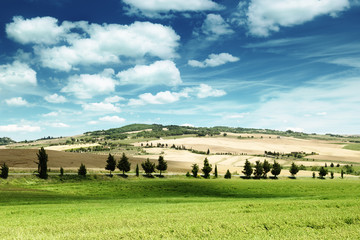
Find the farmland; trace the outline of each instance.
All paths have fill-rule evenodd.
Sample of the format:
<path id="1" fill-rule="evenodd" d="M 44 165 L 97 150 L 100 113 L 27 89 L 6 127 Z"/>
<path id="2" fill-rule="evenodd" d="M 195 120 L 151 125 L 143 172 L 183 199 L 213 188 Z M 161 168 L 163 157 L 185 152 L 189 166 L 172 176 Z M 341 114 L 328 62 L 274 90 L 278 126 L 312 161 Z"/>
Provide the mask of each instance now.
<path id="1" fill-rule="evenodd" d="M 360 185 L 358 180 L 344 179 L 325 180 L 301 179 L 264 180 L 220 179 L 197 179 L 182 177 L 169 177 L 162 179 L 154 179 L 130 177 L 126 179 L 116 176 L 112 178 L 97 175 L 83 179 L 74 176 L 54 177 L 44 181 L 32 176 L 20 177 L 14 176 L 6 180 L 0 180 L 0 229 L 3 239 L 89 239 L 102 239 L 105 235 L 110 239 L 142 239 L 146 238 L 155 239 L 163 238 L 172 239 L 218 239 L 222 238 L 235 239 L 243 238 L 284 239 L 307 239 L 311 238 L 326 239 L 332 238 L 345 239 L 352 239 L 360 234 L 359 206 L 360 202 Z"/>

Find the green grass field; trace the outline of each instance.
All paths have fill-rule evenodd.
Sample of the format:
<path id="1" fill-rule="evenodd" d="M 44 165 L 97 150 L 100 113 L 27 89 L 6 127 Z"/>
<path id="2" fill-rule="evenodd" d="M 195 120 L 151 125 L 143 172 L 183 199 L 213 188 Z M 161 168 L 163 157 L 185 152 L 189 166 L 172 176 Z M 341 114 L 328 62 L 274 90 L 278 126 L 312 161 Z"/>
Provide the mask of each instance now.
<path id="1" fill-rule="evenodd" d="M 54 176 L 45 181 L 32 176 L 23 177 L 13 176 L 6 180 L 0 180 L 0 239 L 169 239 L 338 239 L 357 239 L 360 235 L 360 179 L 282 179 L 278 180 L 208 179 L 194 179 L 177 176 L 160 179 L 153 179 L 130 177 L 126 179 L 120 177 L 92 176 L 81 180 L 76 176 L 66 176 L 63 180 Z"/>
<path id="2" fill-rule="evenodd" d="M 360 144 L 354 144 L 356 143 L 352 144 L 349 144 L 345 146 L 344 145 L 344 149 L 352 150 L 356 151 L 360 151 Z"/>

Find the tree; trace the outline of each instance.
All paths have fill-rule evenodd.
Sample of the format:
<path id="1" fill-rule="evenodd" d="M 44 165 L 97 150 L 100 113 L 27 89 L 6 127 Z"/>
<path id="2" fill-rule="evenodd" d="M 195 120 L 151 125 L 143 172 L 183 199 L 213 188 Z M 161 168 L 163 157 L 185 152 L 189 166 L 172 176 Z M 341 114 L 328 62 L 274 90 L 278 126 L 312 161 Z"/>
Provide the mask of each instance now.
<path id="1" fill-rule="evenodd" d="M 316 176 L 315 172 L 312 173 L 312 178 L 315 178 Z"/>
<path id="2" fill-rule="evenodd" d="M 281 166 L 278 162 L 274 161 L 274 163 L 272 167 L 271 174 L 274 175 L 274 176 L 276 179 L 278 175 L 279 175 L 281 171 Z"/>
<path id="3" fill-rule="evenodd" d="M 150 162 L 149 158 L 147 158 L 147 160 L 145 162 L 141 163 L 141 165 L 147 176 L 151 176 L 151 173 L 155 172 L 155 163 Z"/>
<path id="4" fill-rule="evenodd" d="M 105 169 L 110 171 L 110 176 L 112 176 L 111 171 L 114 171 L 116 166 L 116 162 L 114 158 L 114 156 L 109 153 L 108 160 L 107 158 L 106 164 L 107 162 Z"/>
<path id="5" fill-rule="evenodd" d="M 160 176 L 163 176 L 161 175 L 162 171 L 166 171 L 167 169 L 167 162 L 165 161 L 163 156 L 159 156 L 158 162 L 158 166 L 157 164 L 156 169 L 160 171 Z"/>
<path id="6" fill-rule="evenodd" d="M 64 170 L 61 166 L 60 168 L 60 176 L 63 176 L 64 174 Z"/>
<path id="7" fill-rule="evenodd" d="M 137 163 L 136 168 L 136 176 L 139 177 L 139 167 Z"/>
<path id="8" fill-rule="evenodd" d="M 218 176 L 218 174 L 217 165 L 215 165 L 214 175 L 216 179 Z"/>
<path id="9" fill-rule="evenodd" d="M 196 178 L 198 174 L 199 168 L 200 167 L 196 164 L 193 164 L 192 167 L 192 171 L 193 177 L 195 177 Z"/>
<path id="10" fill-rule="evenodd" d="M 5 162 L 1 167 L 1 171 L 0 176 L 1 178 L 6 179 L 8 178 L 9 168 L 6 164 Z"/>
<path id="11" fill-rule="evenodd" d="M 202 169 L 202 170 L 204 174 L 204 178 L 209 178 L 209 175 L 212 170 L 212 166 L 213 165 L 209 164 L 209 162 L 207 158 L 205 158 L 204 161 L 204 165 Z"/>
<path id="12" fill-rule="evenodd" d="M 271 168 L 271 164 L 265 159 L 263 165 L 263 177 L 266 178 L 267 178 L 267 173 L 270 172 Z"/>
<path id="13" fill-rule="evenodd" d="M 291 165 L 289 172 L 291 173 L 294 178 L 297 173 L 298 173 L 299 169 L 297 165 L 293 162 Z"/>
<path id="14" fill-rule="evenodd" d="M 78 170 L 78 175 L 81 176 L 86 176 L 87 172 L 86 166 L 82 163 L 81 164 Z"/>
<path id="15" fill-rule="evenodd" d="M 319 175 L 322 179 L 323 178 L 328 174 L 328 172 L 327 168 L 321 167 L 319 170 Z"/>
<path id="16" fill-rule="evenodd" d="M 229 170 L 228 169 L 224 177 L 226 179 L 231 179 L 231 174 Z"/>
<path id="17" fill-rule="evenodd" d="M 48 177 L 47 170 L 48 155 L 43 147 L 41 147 L 41 148 L 37 154 L 38 160 L 40 162 L 37 162 L 38 166 L 38 170 L 39 176 L 40 178 L 45 179 Z"/>
<path id="18" fill-rule="evenodd" d="M 255 178 L 260 178 L 263 174 L 263 165 L 258 159 L 258 162 L 257 160 L 255 164 L 255 168 L 254 172 Z"/>
<path id="19" fill-rule="evenodd" d="M 331 171 L 330 174 L 332 180 L 334 177 L 334 172 Z"/>
<path id="20" fill-rule="evenodd" d="M 210 154 L 210 150 L 208 148 L 207 153 L 208 156 Z"/>
<path id="21" fill-rule="evenodd" d="M 342 180 L 344 176 L 344 171 L 345 170 L 341 169 L 341 176 Z"/>
<path id="22" fill-rule="evenodd" d="M 123 171 L 123 175 L 125 175 L 125 171 L 126 172 L 130 171 L 131 164 L 128 160 L 128 157 L 124 154 L 126 153 L 123 153 L 121 158 L 119 162 L 118 163 L 117 168 L 121 171 Z"/>
<path id="23" fill-rule="evenodd" d="M 248 178 L 250 178 L 252 173 L 253 173 L 253 170 L 251 164 L 248 160 L 247 158 L 244 166 L 244 170 L 241 172 Z"/>

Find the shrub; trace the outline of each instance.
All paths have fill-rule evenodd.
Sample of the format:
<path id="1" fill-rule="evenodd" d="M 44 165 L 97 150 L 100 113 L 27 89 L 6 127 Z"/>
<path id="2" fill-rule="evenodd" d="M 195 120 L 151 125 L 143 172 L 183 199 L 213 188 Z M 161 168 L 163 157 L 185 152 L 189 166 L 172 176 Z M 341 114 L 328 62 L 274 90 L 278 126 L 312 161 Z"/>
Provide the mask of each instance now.
<path id="1" fill-rule="evenodd" d="M 334 177 L 334 172 L 331 171 L 330 174 L 330 178 L 333 179 Z"/>
<path id="2" fill-rule="evenodd" d="M 189 170 L 186 174 L 186 177 L 190 177 L 191 175 L 189 172 Z"/>
<path id="3" fill-rule="evenodd" d="M 226 179 L 231 179 L 231 174 L 229 170 L 228 169 L 224 177 Z"/>
<path id="4" fill-rule="evenodd" d="M 293 177 L 296 177 L 294 176 L 298 173 L 299 169 L 297 165 L 293 162 L 291 165 L 289 172 L 290 172 Z"/>
<path id="5" fill-rule="evenodd" d="M 322 179 L 323 178 L 328 174 L 328 172 L 327 168 L 323 167 L 321 167 L 319 171 L 319 175 Z"/>
<path id="6" fill-rule="evenodd" d="M 86 166 L 82 163 L 81 164 L 78 170 L 78 175 L 81 176 L 86 176 L 87 172 Z"/>
<path id="7" fill-rule="evenodd" d="M 64 174 L 64 170 L 61 166 L 60 168 L 60 176 L 63 176 Z"/>
<path id="8" fill-rule="evenodd" d="M 315 178 L 316 176 L 315 172 L 312 173 L 312 178 Z"/>

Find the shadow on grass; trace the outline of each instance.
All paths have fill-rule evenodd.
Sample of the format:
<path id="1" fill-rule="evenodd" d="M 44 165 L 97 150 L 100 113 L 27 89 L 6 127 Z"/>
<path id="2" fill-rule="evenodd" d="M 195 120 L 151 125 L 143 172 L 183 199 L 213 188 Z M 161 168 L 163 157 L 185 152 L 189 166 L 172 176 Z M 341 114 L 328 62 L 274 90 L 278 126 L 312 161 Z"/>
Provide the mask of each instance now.
<path id="1" fill-rule="evenodd" d="M 156 178 L 152 175 L 145 174 L 141 175 L 146 178 Z"/>

